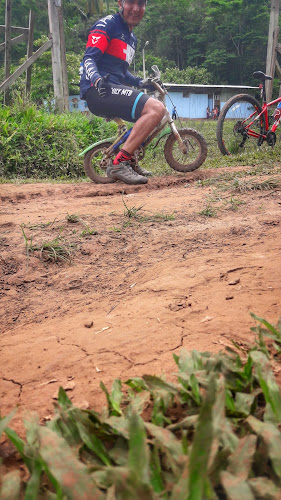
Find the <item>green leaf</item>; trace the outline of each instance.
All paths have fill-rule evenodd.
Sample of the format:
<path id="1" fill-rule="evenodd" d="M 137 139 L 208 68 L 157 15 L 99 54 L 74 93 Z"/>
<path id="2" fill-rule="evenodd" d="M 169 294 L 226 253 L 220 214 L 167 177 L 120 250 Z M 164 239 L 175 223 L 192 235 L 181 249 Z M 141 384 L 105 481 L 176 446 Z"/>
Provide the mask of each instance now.
<path id="1" fill-rule="evenodd" d="M 113 387 L 111 395 L 109 393 L 106 387 L 102 381 L 100 384 L 101 389 L 105 392 L 110 412 L 114 415 L 122 415 L 122 411 L 120 406 L 123 396 L 121 389 L 121 381 L 118 379 L 116 379 L 113 384 Z"/>
<path id="2" fill-rule="evenodd" d="M 204 363 L 202 359 L 202 354 L 194 350 L 191 353 L 184 350 L 182 350 L 179 357 L 176 359 L 179 369 L 181 375 L 181 371 L 185 374 L 189 374 L 190 375 L 195 372 L 204 368 Z"/>
<path id="3" fill-rule="evenodd" d="M 42 463 L 38 462 L 37 460 L 34 467 L 30 478 L 27 485 L 25 493 L 24 500 L 37 500 L 39 496 L 40 482 L 41 476 L 43 469 Z"/>
<path id="4" fill-rule="evenodd" d="M 171 500 L 185 500 L 189 498 L 189 486 L 188 488 L 189 483 L 188 479 L 189 475 L 189 461 L 187 456 L 183 472 L 180 478 L 176 483 L 173 488 L 171 498 Z"/>
<path id="5" fill-rule="evenodd" d="M 248 479 L 250 473 L 253 460 L 256 449 L 257 441 L 257 436 L 253 435 L 247 435 L 240 439 L 238 445 L 236 449 L 231 456 L 228 457 L 228 466 L 227 468 L 228 472 L 242 480 Z"/>
<path id="6" fill-rule="evenodd" d="M 263 353 L 256 351 L 252 351 L 250 354 L 253 360 L 257 373 L 260 385 L 263 391 L 266 401 L 270 406 L 276 423 L 281 423 L 281 400 L 280 389 L 278 385 L 275 380 L 274 376 L 271 369 L 270 363 L 267 358 Z"/>
<path id="7" fill-rule="evenodd" d="M 277 338 L 280 342 L 281 340 L 281 332 L 278 330 L 272 325 L 267 321 L 262 318 L 259 317 L 252 313 L 250 313 L 253 318 L 254 319 L 262 324 L 272 333 L 273 333 L 277 341 Z"/>
<path id="8" fill-rule="evenodd" d="M 159 448 L 156 446 L 154 446 L 151 453 L 150 466 L 150 473 L 151 477 L 150 481 L 155 492 L 158 493 L 162 492 L 164 488 L 164 485 L 162 476 L 161 463 L 159 455 Z"/>
<path id="9" fill-rule="evenodd" d="M 224 386 L 223 377 L 218 378 L 218 376 L 213 374 L 209 380 L 209 387 L 204 400 L 203 400 L 195 433 L 190 456 L 188 485 L 189 493 L 188 500 L 201 500 L 204 496 L 208 483 L 208 463 L 214 438 L 218 436 L 224 419 Z"/>
<path id="10" fill-rule="evenodd" d="M 237 392 L 235 398 L 235 409 L 236 413 L 245 417 L 247 417 L 251 412 L 251 408 L 253 403 L 255 399 L 255 394 L 252 393 L 250 394 L 245 393 Z"/>
<path id="11" fill-rule="evenodd" d="M 73 406 L 71 401 L 68 397 L 66 392 L 61 386 L 59 389 L 58 398 L 58 402 L 61 407 L 65 410 L 66 410 L 72 406 Z"/>
<path id="12" fill-rule="evenodd" d="M 147 387 L 143 379 L 139 377 L 135 377 L 127 380 L 125 383 L 130 386 L 133 390 L 137 392 L 141 392 L 143 390 L 147 390 Z"/>
<path id="13" fill-rule="evenodd" d="M 127 413 L 131 412 L 129 411 L 134 411 L 140 414 L 142 413 L 145 407 L 148 403 L 150 400 L 151 396 L 149 392 L 148 391 L 144 391 L 138 394 L 130 397 L 132 397 L 132 399 L 130 403 L 127 408 Z"/>
<path id="14" fill-rule="evenodd" d="M 156 441 L 156 443 L 162 451 L 169 453 L 176 463 L 181 464 L 183 460 L 183 452 L 181 444 L 174 434 L 167 429 L 164 429 L 153 424 L 145 422 L 145 426 L 148 431 L 151 435 Z"/>
<path id="15" fill-rule="evenodd" d="M 136 413 L 133 412 L 129 418 L 129 454 L 128 461 L 130 470 L 137 479 L 143 484 L 149 484 L 149 451 L 147 443 L 147 438 L 144 423 L 140 416 Z"/>
<path id="16" fill-rule="evenodd" d="M 18 471 L 13 471 L 8 473 L 2 477 L 1 478 L 2 485 L 0 491 L 0 496 L 1 500 L 18 500 L 20 497 L 20 472 Z"/>
<path id="17" fill-rule="evenodd" d="M 170 394 L 176 395 L 178 394 L 178 390 L 174 384 L 168 383 L 159 377 L 151 375 L 144 375 L 143 378 L 147 386 L 148 390 L 152 392 L 154 395 L 154 393 L 161 397 L 161 396 L 165 396 L 168 393 L 172 393 Z"/>
<path id="18" fill-rule="evenodd" d="M 113 416 L 112 416 L 107 419 L 106 419 L 104 423 L 111 427 L 111 428 L 116 434 L 120 434 L 122 436 L 127 440 L 129 440 L 129 423 L 127 419 Z"/>
<path id="19" fill-rule="evenodd" d="M 40 445 L 39 452 L 49 471 L 60 485 L 63 491 L 69 500 L 89 500 L 102 498 L 87 470 L 86 466 L 79 461 L 65 440 L 50 429 L 44 427 L 39 429 L 39 433 Z"/>
<path id="20" fill-rule="evenodd" d="M 254 496 L 250 487 L 247 482 L 243 480 L 239 477 L 235 477 L 235 476 L 226 471 L 221 471 L 221 481 L 225 491 L 227 495 L 227 500 L 255 500 L 255 496 Z"/>
<path id="21" fill-rule="evenodd" d="M 0 437 L 9 423 L 12 419 L 17 411 L 16 407 L 10 414 L 5 417 L 1 418 L 0 421 Z"/>
<path id="22" fill-rule="evenodd" d="M 89 433 L 85 427 L 81 422 L 77 421 L 77 427 L 81 438 L 84 443 L 88 448 L 90 450 L 95 453 L 102 462 L 106 465 L 111 465 L 111 461 L 106 449 L 102 441 L 93 433 Z"/>
<path id="23" fill-rule="evenodd" d="M 249 484 L 255 496 L 255 498 L 276 500 L 281 497 L 280 496 L 280 485 L 278 486 L 272 481 L 269 479 L 265 477 L 259 477 L 255 478 L 252 478 L 248 480 L 248 484 Z"/>
<path id="24" fill-rule="evenodd" d="M 123 398 L 123 394 L 121 389 L 122 385 L 120 380 L 116 379 L 113 384 L 112 388 L 111 397 L 111 401 L 112 407 L 115 412 L 120 415 L 123 413 L 120 406 Z"/>
<path id="25" fill-rule="evenodd" d="M 24 462 L 27 466 L 30 471 L 32 471 L 32 461 L 25 453 L 25 444 L 24 442 L 18 435 L 14 430 L 7 427 L 5 430 L 6 435 L 7 435 L 10 440 L 15 446 L 20 454 Z"/>
<path id="26" fill-rule="evenodd" d="M 281 478 L 281 434 L 278 428 L 273 424 L 269 423 L 265 423 L 260 421 L 251 415 L 246 419 L 246 422 L 255 433 L 261 438 L 264 443 L 268 453 L 268 456 L 272 462 L 273 468 L 278 477 Z"/>
<path id="27" fill-rule="evenodd" d="M 200 390 L 198 381 L 195 375 L 193 373 L 190 377 L 190 384 L 195 401 L 199 406 L 201 402 Z"/>

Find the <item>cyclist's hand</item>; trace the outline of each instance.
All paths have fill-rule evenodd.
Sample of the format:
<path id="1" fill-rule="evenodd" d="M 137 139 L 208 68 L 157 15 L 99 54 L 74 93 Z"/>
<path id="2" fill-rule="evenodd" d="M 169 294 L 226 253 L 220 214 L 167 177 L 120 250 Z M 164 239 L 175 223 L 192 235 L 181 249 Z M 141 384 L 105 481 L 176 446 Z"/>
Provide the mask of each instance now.
<path id="1" fill-rule="evenodd" d="M 150 79 L 144 79 L 139 82 L 139 87 L 145 89 L 152 91 L 156 90 L 155 89 L 154 85 L 152 84 Z"/>
<path id="2" fill-rule="evenodd" d="M 97 90 L 100 97 L 104 98 L 110 91 L 111 90 L 111 86 L 108 82 L 108 81 L 110 74 L 107 74 L 106 76 L 99 79 L 96 85 Z"/>

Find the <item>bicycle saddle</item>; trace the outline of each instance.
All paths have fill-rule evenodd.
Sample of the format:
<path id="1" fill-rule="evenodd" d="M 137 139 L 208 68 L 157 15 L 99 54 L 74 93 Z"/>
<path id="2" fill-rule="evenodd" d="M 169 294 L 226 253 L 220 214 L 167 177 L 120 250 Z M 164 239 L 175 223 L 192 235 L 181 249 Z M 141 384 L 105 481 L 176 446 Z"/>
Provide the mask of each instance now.
<path id="1" fill-rule="evenodd" d="M 256 78 L 261 80 L 262 81 L 270 80 L 274 79 L 270 76 L 265 74 L 261 71 L 257 71 L 253 73 L 253 76 Z"/>

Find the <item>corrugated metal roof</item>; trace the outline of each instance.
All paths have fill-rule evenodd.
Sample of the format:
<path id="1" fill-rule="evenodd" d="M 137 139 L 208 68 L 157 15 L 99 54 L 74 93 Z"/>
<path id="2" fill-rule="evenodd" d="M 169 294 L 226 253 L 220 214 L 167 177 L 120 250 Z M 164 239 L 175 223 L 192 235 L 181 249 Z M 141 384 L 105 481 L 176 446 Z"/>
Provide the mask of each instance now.
<path id="1" fill-rule="evenodd" d="M 234 85 L 213 85 L 193 84 L 182 84 L 168 83 L 164 83 L 165 87 L 174 88 L 188 89 L 192 88 L 203 89 L 259 89 L 259 87 L 252 86 Z"/>

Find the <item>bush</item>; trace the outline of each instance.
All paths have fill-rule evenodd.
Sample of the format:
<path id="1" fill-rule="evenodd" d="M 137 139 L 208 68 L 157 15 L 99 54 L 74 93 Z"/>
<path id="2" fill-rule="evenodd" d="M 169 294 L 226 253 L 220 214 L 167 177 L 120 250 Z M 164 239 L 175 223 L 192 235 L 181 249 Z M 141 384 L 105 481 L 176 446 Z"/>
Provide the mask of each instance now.
<path id="1" fill-rule="evenodd" d="M 49 177 L 56 179 L 64 179 L 70 176 L 76 178 L 83 176 L 83 159 L 78 156 L 80 152 L 92 143 L 97 141 L 105 135 L 111 136 L 116 127 L 115 123 L 108 123 L 97 117 L 88 117 L 79 113 L 68 113 L 60 115 L 56 115 L 43 109 L 38 109 L 32 104 L 26 104 L 18 98 L 13 107 L 0 107 L 0 177 L 11 179 L 15 177 L 34 178 L 42 179 Z"/>

